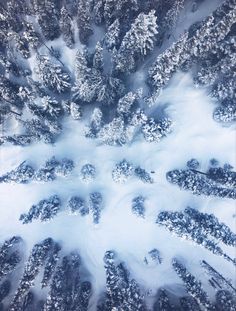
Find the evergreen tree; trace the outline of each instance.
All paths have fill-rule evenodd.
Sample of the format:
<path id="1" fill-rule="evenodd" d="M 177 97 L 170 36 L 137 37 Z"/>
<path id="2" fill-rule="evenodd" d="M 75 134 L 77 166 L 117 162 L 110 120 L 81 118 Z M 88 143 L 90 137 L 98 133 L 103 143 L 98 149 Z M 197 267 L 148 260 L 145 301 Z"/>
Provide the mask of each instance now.
<path id="1" fill-rule="evenodd" d="M 58 7 L 59 1 L 45 0 L 46 1 L 37 0 L 33 0 L 33 7 L 43 34 L 46 40 L 53 40 L 59 37 L 60 33 L 59 23 L 58 16 Z"/>
<path id="2" fill-rule="evenodd" d="M 154 306 L 153 311 L 161 310 L 162 311 L 172 311 L 176 310 L 174 306 L 171 304 L 168 296 L 166 290 L 162 289 L 161 289 L 158 294 L 158 299 L 155 303 Z"/>
<path id="3" fill-rule="evenodd" d="M 188 211 L 186 214 L 179 212 L 170 212 L 164 211 L 159 214 L 156 222 L 160 225 L 164 226 L 171 232 L 182 238 L 192 241 L 204 247 L 216 255 L 222 256 L 224 258 L 235 265 L 236 264 L 235 259 L 233 259 L 223 252 L 222 248 L 219 247 L 215 240 L 210 240 L 208 235 L 215 237 L 220 240 L 223 239 L 216 228 L 216 230 L 211 230 L 211 222 L 207 223 L 194 220 L 196 219 L 188 215 Z M 235 243 L 235 237 L 230 231 L 229 233 L 231 242 L 229 242 L 231 245 Z M 226 233 L 228 228 L 226 226 Z M 222 232 L 222 237 L 224 234 Z"/>
<path id="4" fill-rule="evenodd" d="M 235 311 L 235 300 L 231 294 L 228 291 L 224 290 L 219 290 L 216 294 L 216 310 L 221 311 L 219 310 L 231 311 Z"/>
<path id="5" fill-rule="evenodd" d="M 59 254 L 61 250 L 61 246 L 57 243 L 55 243 L 52 248 L 51 251 L 50 255 L 48 257 L 47 261 L 45 265 L 43 276 L 41 283 L 42 288 L 47 286 L 49 283 L 55 271 L 58 260 L 59 262 L 60 256 Z"/>
<path id="6" fill-rule="evenodd" d="M 73 252 L 67 256 L 63 257 L 62 261 L 60 265 L 56 270 L 51 283 L 49 293 L 46 302 L 44 306 L 44 311 L 53 311 L 68 310 L 83 311 L 87 311 L 89 301 L 91 294 L 91 284 L 88 282 L 81 282 L 80 273 L 80 258 L 77 252 Z"/>
<path id="7" fill-rule="evenodd" d="M 95 52 L 93 58 L 93 67 L 100 71 L 103 71 L 104 62 L 103 61 L 103 48 L 100 42 L 98 41 L 95 48 Z"/>
<path id="8" fill-rule="evenodd" d="M 24 161 L 17 167 L 9 172 L 8 172 L 0 177 L 0 182 L 7 183 L 27 183 L 32 180 L 35 172 L 34 168 L 28 164 Z"/>
<path id="9" fill-rule="evenodd" d="M 86 133 L 86 137 L 93 138 L 97 137 L 98 132 L 100 131 L 103 124 L 102 118 L 103 120 L 103 114 L 100 108 L 94 108 L 93 112 L 91 116 L 91 119 L 90 124 Z"/>
<path id="10" fill-rule="evenodd" d="M 72 48 L 75 42 L 74 39 L 74 32 L 72 26 L 72 19 L 68 11 L 64 5 L 61 10 L 60 25 L 60 27 L 64 42 L 65 42 L 67 47 Z"/>
<path id="11" fill-rule="evenodd" d="M 35 219 L 39 219 L 43 222 L 49 221 L 57 215 L 61 207 L 61 202 L 60 198 L 56 195 L 54 195 L 46 199 L 44 199 L 40 201 L 36 205 L 32 205 L 32 206 L 28 212 L 28 213 L 21 214 L 20 218 L 19 219 L 23 224 L 27 224 L 32 222 Z"/>
<path id="12" fill-rule="evenodd" d="M 196 299 L 190 296 L 185 296 L 187 297 L 181 297 L 180 300 L 181 310 L 186 311 L 201 311 L 201 309 Z"/>
<path id="13" fill-rule="evenodd" d="M 65 72 L 61 66 L 59 65 L 54 64 L 50 61 L 49 57 L 42 55 L 38 55 L 38 65 L 37 72 L 39 76 L 40 80 L 41 80 L 45 87 L 47 87 L 53 91 L 58 93 L 62 93 L 70 89 L 71 85 L 70 80 L 71 80 L 69 74 Z"/>
<path id="14" fill-rule="evenodd" d="M 77 24 L 79 31 L 79 37 L 82 44 L 87 44 L 89 38 L 93 33 L 91 22 L 91 2 L 86 0 L 79 0 L 78 6 L 77 17 Z"/>
<path id="15" fill-rule="evenodd" d="M 186 289 L 190 295 L 194 297 L 198 302 L 206 308 L 206 310 L 215 310 L 215 309 L 212 304 L 211 304 L 207 295 L 203 290 L 202 287 L 201 282 L 197 281 L 195 277 L 186 269 L 186 267 L 175 258 L 174 258 L 172 262 L 173 267 L 175 271 L 182 280 L 184 282 Z"/>
<path id="16" fill-rule="evenodd" d="M 14 311 L 20 310 L 20 307 L 23 301 L 25 296 L 26 296 L 30 289 L 34 284 L 34 281 L 36 277 L 39 273 L 40 272 L 40 268 L 44 265 L 46 260 L 53 245 L 53 240 L 50 238 L 46 239 L 40 243 L 34 245 L 24 269 L 23 275 L 19 283 L 19 285 L 10 306 L 9 310 Z"/>
<path id="17" fill-rule="evenodd" d="M 122 41 L 117 55 L 116 62 L 116 69 L 122 72 L 127 72 L 132 71 L 135 67 L 135 65 L 140 58 L 141 57 L 146 55 L 148 51 L 153 49 L 154 46 L 155 36 L 157 33 L 157 27 L 156 20 L 155 11 L 152 11 L 148 14 L 140 13 L 131 26 L 131 29 L 127 32 Z"/>
<path id="18" fill-rule="evenodd" d="M 100 220 L 102 207 L 102 203 L 103 199 L 101 193 L 97 192 L 92 192 L 94 193 L 90 193 L 89 198 L 89 208 L 91 211 L 93 216 L 93 220 L 94 224 L 98 224 Z"/>
<path id="19" fill-rule="evenodd" d="M 102 304 L 98 310 L 102 310 L 107 311 L 115 309 L 120 310 L 130 310 L 145 311 L 146 309 L 143 296 L 141 294 L 140 288 L 135 280 L 130 278 L 129 273 L 127 269 L 123 263 L 116 264 L 116 254 L 112 251 L 107 251 L 105 254 L 104 259 L 106 274 L 106 295 L 104 300 Z"/>
<path id="20" fill-rule="evenodd" d="M 23 36 L 31 48 L 36 49 L 40 46 L 41 42 L 40 34 L 39 33 L 35 31 L 33 24 L 29 22 L 25 22 L 25 29 L 23 33 Z"/>
<path id="21" fill-rule="evenodd" d="M 161 90 L 168 82 L 172 76 L 183 62 L 186 60 L 186 56 L 185 47 L 188 36 L 187 32 L 181 36 L 177 42 L 173 43 L 171 47 L 167 49 L 161 54 L 159 55 L 154 63 L 149 70 L 149 75 L 151 83 L 153 86 L 155 91 L 155 95 L 158 96 Z"/>
<path id="22" fill-rule="evenodd" d="M 0 281 L 6 276 L 14 271 L 21 260 L 20 249 L 20 244 L 23 240 L 21 238 L 17 236 L 13 236 L 12 238 L 5 240 L 3 244 L 0 247 Z"/>
<path id="23" fill-rule="evenodd" d="M 117 19 L 109 26 L 105 35 L 105 42 L 106 48 L 111 52 L 114 47 L 116 48 L 120 42 L 120 24 L 119 19 Z"/>
<path id="24" fill-rule="evenodd" d="M 123 145 L 127 142 L 129 138 L 128 137 L 124 120 L 122 117 L 118 117 L 113 119 L 110 123 L 104 125 L 101 129 L 98 134 L 98 139 L 103 143 L 109 145 Z"/>
<path id="25" fill-rule="evenodd" d="M 205 174 L 200 172 L 191 170 L 190 168 L 186 170 L 175 170 L 167 172 L 166 179 L 171 183 L 178 185 L 182 189 L 191 191 L 193 194 L 198 195 L 215 196 L 219 197 L 226 198 L 236 199 L 236 193 L 235 189 L 231 188 L 221 184 L 220 185 L 211 179 Z"/>

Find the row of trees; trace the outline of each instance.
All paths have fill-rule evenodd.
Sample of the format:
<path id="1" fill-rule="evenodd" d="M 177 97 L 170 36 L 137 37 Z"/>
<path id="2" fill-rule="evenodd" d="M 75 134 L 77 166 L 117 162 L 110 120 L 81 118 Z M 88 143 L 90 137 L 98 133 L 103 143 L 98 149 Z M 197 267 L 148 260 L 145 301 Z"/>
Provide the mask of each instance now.
<path id="1" fill-rule="evenodd" d="M 210 167 L 207 172 L 203 172 L 196 169 L 200 165 L 196 164 L 199 162 L 193 159 L 188 162 L 188 169 L 178 169 L 171 171 L 167 172 L 166 177 L 169 182 L 178 185 L 181 189 L 188 190 L 197 195 L 215 196 L 219 197 L 226 198 L 236 199 L 235 183 L 236 181 L 236 174 L 233 170 L 231 172 L 232 166 L 226 164 L 223 168 L 219 167 Z"/>
<path id="2" fill-rule="evenodd" d="M 48 198 L 41 200 L 36 204 L 31 206 L 28 212 L 21 214 L 19 220 L 24 224 L 30 223 L 34 220 L 38 219 L 42 222 L 47 222 L 53 219 L 58 213 L 62 211 L 62 203 L 60 197 L 57 195 L 53 195 Z M 70 197 L 67 203 L 67 207 L 71 215 L 76 215 L 80 214 L 81 216 L 85 216 L 91 213 L 92 215 L 94 224 L 98 224 L 100 220 L 101 216 L 101 212 L 103 208 L 103 200 L 102 196 L 100 192 L 93 192 L 89 194 L 89 200 L 88 205 L 84 199 L 78 196 L 74 196 Z"/>
<path id="3" fill-rule="evenodd" d="M 139 179 L 144 183 L 147 183 L 152 184 L 154 181 L 150 174 L 144 169 L 139 166 L 135 167 L 134 167 L 132 163 L 128 162 L 125 158 L 123 160 L 117 163 L 112 171 L 112 179 L 117 183 L 125 183 L 130 177 L 134 176 Z"/>
<path id="4" fill-rule="evenodd" d="M 157 218 L 156 223 L 163 226 L 171 232 L 180 237 L 191 241 L 204 247 L 213 253 L 213 254 L 221 256 L 230 262 L 236 265 L 236 260 L 228 256 L 218 244 L 219 240 L 220 241 L 227 245 L 234 246 L 236 242 L 236 237 L 234 233 L 230 229 L 230 228 L 223 223 L 220 223 L 216 217 L 212 215 L 201 213 L 194 209 L 190 208 L 186 208 L 184 212 L 172 212 L 166 211 L 160 212 Z"/>
<path id="5" fill-rule="evenodd" d="M 215 110 L 214 117 L 215 121 L 228 122 L 234 121 L 236 117 L 236 112 L 234 103 L 235 91 L 234 66 L 235 68 L 235 55 L 234 51 L 235 47 L 234 33 L 236 12 L 234 0 L 227 0 L 203 21 L 194 25 L 166 50 L 157 57 L 156 61 L 149 70 L 149 81 L 153 88 L 154 93 L 149 100 L 152 104 L 162 89 L 168 82 L 175 72 L 180 69 L 187 70 L 193 65 L 197 73 L 195 81 L 197 85 L 211 86 L 211 95 L 220 101 L 221 106 Z"/>
<path id="6" fill-rule="evenodd" d="M 74 168 L 74 164 L 72 160 L 65 158 L 59 160 L 54 157 L 46 161 L 39 169 L 35 170 L 33 166 L 29 164 L 25 161 L 18 166 L 14 169 L 6 173 L 0 177 L 0 182 L 5 183 L 28 183 L 32 181 L 40 181 L 46 182 L 54 180 L 59 176 L 63 176 L 64 177 L 70 174 Z"/>
<path id="7" fill-rule="evenodd" d="M 88 275 L 77 251 L 64 255 L 60 245 L 50 237 L 34 245 L 26 262 L 20 279 L 17 283 L 17 288 L 11 300 L 9 300 L 10 294 L 12 297 L 11 274 L 14 273 L 14 280 L 19 279 L 19 274 L 21 270 L 15 270 L 16 265 L 11 266 L 9 261 L 19 249 L 22 242 L 21 238 L 14 236 L 3 243 L 0 249 L 0 261 L 1 265 L 0 286 L 0 310 L 24 311 L 35 310 L 70 310 L 87 311 L 92 293 L 92 285 L 88 280 Z M 211 277 L 210 284 L 214 287 L 216 294 L 215 303 L 211 302 L 201 283 L 196 278 L 179 259 L 175 258 L 172 261 L 173 268 L 182 281 L 188 294 L 182 297 L 173 297 L 174 294 L 163 288 L 159 289 L 156 296 L 156 300 L 153 306 L 153 311 L 172 311 L 176 310 L 191 311 L 201 311 L 203 306 L 206 310 L 227 311 L 234 311 L 235 303 L 234 297 L 236 290 L 229 280 L 227 279 L 204 260 L 200 263 L 207 275 Z M 104 258 L 104 266 L 106 273 L 106 289 L 98 302 L 97 309 L 103 311 L 115 309 L 127 311 L 134 310 L 148 310 L 145 304 L 146 292 L 145 295 L 138 284 L 132 277 L 125 263 L 121 262 L 117 254 L 113 251 L 106 251 Z M 149 252 L 149 260 L 154 261 L 159 265 L 162 261 L 158 249 L 154 249 Z M 38 284 L 40 282 L 42 288 L 46 287 L 48 290 L 43 300 L 32 288 Z"/>

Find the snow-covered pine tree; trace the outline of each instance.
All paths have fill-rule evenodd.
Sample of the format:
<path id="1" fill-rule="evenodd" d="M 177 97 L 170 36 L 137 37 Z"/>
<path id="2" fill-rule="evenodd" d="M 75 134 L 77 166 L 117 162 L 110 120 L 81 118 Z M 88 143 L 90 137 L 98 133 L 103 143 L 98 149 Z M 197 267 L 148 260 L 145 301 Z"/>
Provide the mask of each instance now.
<path id="1" fill-rule="evenodd" d="M 54 242 L 54 244 L 51 249 L 47 260 L 45 266 L 43 276 L 41 283 L 41 286 L 42 288 L 47 287 L 55 271 L 58 260 L 59 262 L 60 256 L 59 254 L 61 250 L 61 246 L 56 242 Z"/>
<path id="2" fill-rule="evenodd" d="M 40 243 L 34 245 L 24 269 L 23 275 L 20 281 L 17 289 L 12 301 L 11 302 L 9 310 L 14 311 L 19 310 L 21 309 L 21 305 L 25 296 L 26 296 L 32 286 L 34 285 L 34 281 L 36 277 L 40 271 L 40 268 L 44 265 L 47 258 L 53 245 L 53 240 L 50 238 L 46 239 Z"/>
<path id="3" fill-rule="evenodd" d="M 165 289 L 160 289 L 158 292 L 158 298 L 154 305 L 153 310 L 154 311 L 162 310 L 165 311 L 174 311 L 176 310 L 174 305 L 171 303 L 169 298 Z"/>
<path id="4" fill-rule="evenodd" d="M 57 215 L 61 207 L 61 202 L 60 198 L 56 195 L 54 195 L 46 199 L 41 200 L 35 205 L 31 205 L 33 206 L 29 209 L 28 213 L 21 214 L 20 218 L 19 219 L 23 224 L 27 224 L 32 222 L 35 219 L 40 219 L 40 221 L 45 222 L 49 221 Z"/>
<path id="5" fill-rule="evenodd" d="M 6 276 L 14 271 L 17 265 L 20 263 L 21 259 L 21 255 L 20 248 L 22 240 L 19 236 L 14 236 L 4 241 L 2 245 L 0 247 L 0 282 Z"/>
<path id="6" fill-rule="evenodd" d="M 72 19 L 66 7 L 64 5 L 61 9 L 61 13 L 60 22 L 59 21 L 60 28 L 63 38 L 64 42 L 65 42 L 67 47 L 72 48 L 75 42 L 74 39 L 74 33 L 72 25 Z"/>
<path id="7" fill-rule="evenodd" d="M 98 70 L 102 72 L 103 70 L 104 63 L 103 58 L 103 48 L 100 41 L 98 41 L 95 48 L 95 52 L 93 58 L 93 67 Z"/>
<path id="8" fill-rule="evenodd" d="M 154 48 L 155 37 L 158 32 L 157 29 L 157 24 L 156 20 L 155 11 L 153 10 L 148 14 L 140 13 L 132 24 L 130 29 L 125 35 L 122 41 L 115 60 L 116 64 L 116 70 L 123 72 L 129 72 L 133 70 L 139 59 L 147 54 L 151 50 Z"/>
<path id="9" fill-rule="evenodd" d="M 149 68 L 149 74 L 150 82 L 154 89 L 155 96 L 158 96 L 161 90 L 168 82 L 172 76 L 183 62 L 186 60 L 186 56 L 185 47 L 188 37 L 188 33 L 186 31 L 180 38 L 161 54 L 157 58 L 153 65 Z"/>
<path id="10" fill-rule="evenodd" d="M 180 11 L 184 8 L 184 4 L 185 0 L 175 0 L 173 4 L 169 10 L 167 12 L 162 23 L 163 27 L 165 31 L 169 31 L 171 29 L 176 25 Z"/>
<path id="11" fill-rule="evenodd" d="M 202 305 L 207 309 L 205 310 L 213 310 L 215 309 L 211 303 L 210 302 L 208 297 L 206 293 L 202 288 L 202 284 L 192 275 L 180 261 L 175 258 L 174 258 L 172 262 L 173 267 L 175 271 L 182 280 L 183 281 L 187 291 L 192 296 Z"/>
<path id="12" fill-rule="evenodd" d="M 37 68 L 37 75 L 38 73 L 40 79 L 46 88 L 47 87 L 57 93 L 62 93 L 69 90 L 71 86 L 71 80 L 70 75 L 60 66 L 62 65 L 55 64 L 51 61 L 49 57 L 44 55 L 38 55 L 37 60 L 38 61 Z"/>
<path id="13" fill-rule="evenodd" d="M 59 37 L 60 35 L 59 19 L 58 18 L 59 14 L 58 7 L 59 2 L 54 0 L 47 0 L 43 1 L 39 0 L 33 0 L 32 3 L 33 3 L 34 13 L 36 14 L 38 22 L 41 28 L 43 34 L 46 40 L 53 40 Z"/>
<path id="14" fill-rule="evenodd" d="M 109 311 L 114 309 L 121 310 L 130 310 L 145 311 L 146 307 L 144 302 L 144 298 L 139 287 L 139 286 L 135 280 L 130 278 L 129 273 L 127 269 L 123 263 L 116 263 L 117 259 L 117 254 L 113 251 L 107 251 L 104 257 L 104 261 L 106 273 L 106 294 L 104 299 L 100 303 L 97 310 Z"/>
<path id="15" fill-rule="evenodd" d="M 116 19 L 108 28 L 106 33 L 105 36 L 104 40 L 106 48 L 110 51 L 112 51 L 112 49 L 117 47 L 120 41 L 120 24 L 119 19 Z"/>
<path id="16" fill-rule="evenodd" d="M 145 199 L 144 197 L 140 195 L 140 196 L 135 197 L 132 201 L 132 210 L 133 214 L 137 215 L 136 216 L 144 218 L 145 214 L 145 208 L 144 203 Z"/>
<path id="17" fill-rule="evenodd" d="M 24 38 L 28 43 L 31 48 L 36 50 L 39 46 L 40 46 L 41 42 L 40 34 L 36 31 L 35 30 L 33 24 L 29 22 L 25 22 L 25 29 L 23 33 L 23 36 Z"/>
<path id="18" fill-rule="evenodd" d="M 79 37 L 82 44 L 86 44 L 87 43 L 89 38 L 93 33 L 91 15 L 91 0 L 79 0 L 77 11 L 77 15 L 76 20 L 77 18 L 77 24 L 79 31 Z"/>
<path id="19" fill-rule="evenodd" d="M 25 162 L 27 161 L 24 161 L 18 166 L 14 169 L 1 176 L 0 177 L 0 183 L 27 183 L 32 180 L 35 172 L 34 168 L 30 165 Z"/>

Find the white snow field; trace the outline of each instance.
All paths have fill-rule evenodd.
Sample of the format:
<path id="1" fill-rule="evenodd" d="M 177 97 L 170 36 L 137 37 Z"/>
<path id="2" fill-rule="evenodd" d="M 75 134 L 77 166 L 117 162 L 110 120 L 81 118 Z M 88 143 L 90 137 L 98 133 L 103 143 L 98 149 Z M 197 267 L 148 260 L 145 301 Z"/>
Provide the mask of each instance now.
<path id="1" fill-rule="evenodd" d="M 172 133 L 158 143 L 149 143 L 139 136 L 132 144 L 121 147 L 100 145 L 98 141 L 85 138 L 84 133 L 86 122 L 65 119 L 63 134 L 55 144 L 49 146 L 39 142 L 28 147 L 4 146 L 0 151 L 1 163 L 0 174 L 7 172 L 25 160 L 37 166 L 42 164 L 53 155 L 59 158 L 68 157 L 75 161 L 75 168 L 71 175 L 66 178 L 57 178 L 54 182 L 40 183 L 32 182 L 28 184 L 0 184 L 0 204 L 1 208 L 0 227 L 0 241 L 17 234 L 23 237 L 28 254 L 34 244 L 49 236 L 62 243 L 64 253 L 77 248 L 91 276 L 93 288 L 90 310 L 95 310 L 96 302 L 105 285 L 105 274 L 103 257 L 106 250 L 115 250 L 126 264 L 134 277 L 145 291 L 149 291 L 149 304 L 153 303 L 153 298 L 159 288 L 163 286 L 171 291 L 174 285 L 174 295 L 184 292 L 183 284 L 171 266 L 171 259 L 176 256 L 183 258 L 188 269 L 203 282 L 203 288 L 213 295 L 213 290 L 209 285 L 199 262 L 204 259 L 230 279 L 234 277 L 234 267 L 231 263 L 201 247 L 188 241 L 180 239 L 155 223 L 158 213 L 163 210 L 178 211 L 190 206 L 202 212 L 212 213 L 234 230 L 235 226 L 235 204 L 232 200 L 213 197 L 196 196 L 169 183 L 166 179 L 166 172 L 173 169 L 185 167 L 187 161 L 192 158 L 199 159 L 202 170 L 207 169 L 210 158 L 217 158 L 221 164 L 229 163 L 235 167 L 235 127 L 223 127 L 211 118 L 216 103 L 207 96 L 207 91 L 195 88 L 190 74 L 177 73 L 154 106 L 150 108 L 153 114 L 160 106 L 165 105 L 167 114 L 174 122 Z M 31 205 L 53 194 L 58 194 L 65 204 L 70 196 L 79 195 L 87 199 L 91 191 L 100 191 L 104 198 L 100 224 L 94 225 L 91 217 L 71 216 L 66 209 L 58 214 L 51 222 L 45 223 L 35 221 L 25 226 L 19 222 L 20 213 L 27 212 Z M 154 180 L 154 184 L 146 184 L 132 177 L 123 185 L 113 182 L 111 173 L 116 163 L 124 159 L 155 173 L 151 174 Z M 138 195 L 145 196 L 146 215 L 144 219 L 131 213 L 131 200 Z M 79 177 L 81 166 L 87 163 L 93 164 L 97 170 L 96 178 L 90 183 L 84 184 Z M 147 266 L 144 262 L 144 258 L 152 248 L 158 248 L 163 259 L 163 264 Z M 234 258 L 234 249 L 220 244 L 227 254 Z"/>

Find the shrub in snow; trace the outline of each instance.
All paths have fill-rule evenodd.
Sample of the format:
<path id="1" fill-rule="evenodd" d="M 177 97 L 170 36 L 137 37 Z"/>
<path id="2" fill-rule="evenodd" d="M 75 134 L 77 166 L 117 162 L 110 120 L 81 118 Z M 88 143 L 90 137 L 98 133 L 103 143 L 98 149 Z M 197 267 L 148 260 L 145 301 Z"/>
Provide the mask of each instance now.
<path id="1" fill-rule="evenodd" d="M 134 172 L 134 169 L 132 164 L 128 162 L 125 159 L 118 163 L 117 163 L 115 167 L 112 172 L 112 177 L 114 181 L 118 183 L 122 183 L 126 182 L 128 178 L 132 176 Z"/>
<path id="2" fill-rule="evenodd" d="M 192 159 L 187 162 L 187 167 L 190 169 L 198 169 L 200 165 L 200 164 L 196 159 Z"/>
<path id="3" fill-rule="evenodd" d="M 98 224 L 100 220 L 102 207 L 102 197 L 101 193 L 97 192 L 94 192 L 89 195 L 89 208 L 91 211 L 93 216 L 93 220 L 94 224 Z"/>
<path id="4" fill-rule="evenodd" d="M 145 198 L 142 196 L 139 196 L 135 197 L 132 201 L 132 212 L 139 217 L 143 217 L 144 219 L 145 209 L 144 204 Z"/>
<path id="5" fill-rule="evenodd" d="M 82 109 L 80 105 L 74 102 L 71 102 L 70 107 L 70 111 L 71 115 L 74 120 L 78 120 L 81 119 L 82 115 Z"/>
<path id="6" fill-rule="evenodd" d="M 76 196 L 74 196 L 69 199 L 67 206 L 68 207 L 71 214 L 74 215 L 78 215 L 79 212 L 81 216 L 84 216 L 89 213 L 89 211 L 88 207 L 87 207 L 85 202 L 83 198 Z"/>
<path id="7" fill-rule="evenodd" d="M 149 251 L 147 256 L 145 257 L 144 262 L 149 265 L 150 264 L 154 263 L 155 264 L 161 264 L 162 262 L 162 258 L 161 258 L 159 250 L 155 249 L 153 249 Z"/>
<path id="8" fill-rule="evenodd" d="M 151 177 L 149 173 L 145 171 L 147 170 L 143 169 L 139 166 L 135 168 L 134 172 L 135 176 L 139 178 L 139 179 L 145 183 L 153 183 L 154 181 Z"/>
<path id="9" fill-rule="evenodd" d="M 94 166 L 91 164 L 86 164 L 82 166 L 81 171 L 81 179 L 85 182 L 90 182 L 94 179 L 96 174 L 96 170 L 95 166 Z"/>
<path id="10" fill-rule="evenodd" d="M 49 199 L 45 199 L 41 200 L 38 204 L 34 205 L 30 208 L 29 212 L 24 214 L 21 214 L 20 218 L 20 222 L 21 220 L 23 224 L 31 223 L 33 219 L 39 219 L 43 222 L 49 221 L 50 220 L 56 216 L 59 211 L 61 207 L 61 203 L 60 198 L 56 195 L 52 195 Z"/>
<path id="11" fill-rule="evenodd" d="M 26 183 L 33 179 L 34 173 L 34 168 L 26 163 L 26 161 L 24 161 L 15 169 L 9 172 L 8 172 L 0 177 L 0 183 L 7 183 L 11 182 L 16 183 Z"/>

